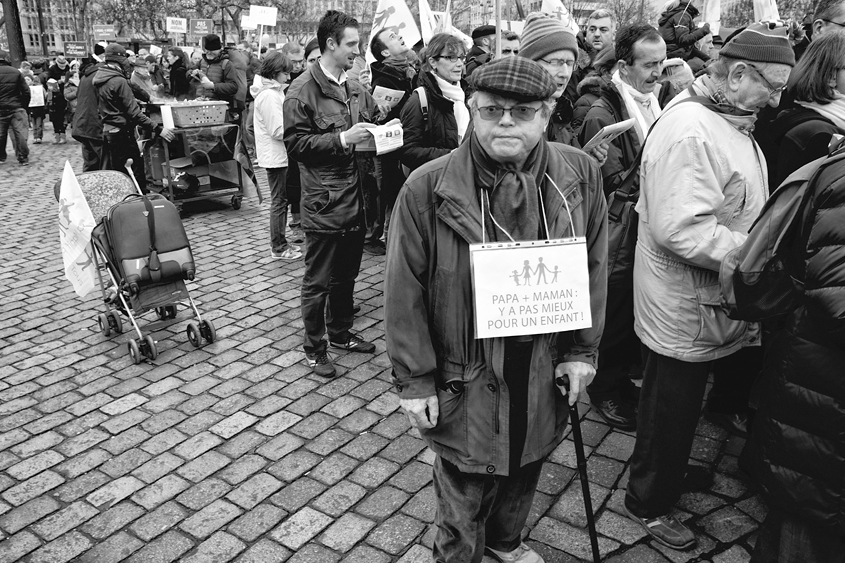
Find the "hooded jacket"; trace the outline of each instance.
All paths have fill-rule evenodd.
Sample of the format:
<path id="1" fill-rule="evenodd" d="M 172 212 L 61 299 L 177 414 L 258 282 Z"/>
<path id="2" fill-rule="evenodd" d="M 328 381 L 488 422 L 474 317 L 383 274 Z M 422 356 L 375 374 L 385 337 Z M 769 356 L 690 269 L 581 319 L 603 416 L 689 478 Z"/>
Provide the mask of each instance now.
<path id="1" fill-rule="evenodd" d="M 396 391 L 401 399 L 438 397 L 439 417 L 436 426 L 419 432 L 434 452 L 466 473 L 508 475 L 510 454 L 509 415 L 510 396 L 503 374 L 505 338 L 475 339 L 469 244 L 481 243 L 481 212 L 474 180 L 476 173 L 468 141 L 451 153 L 413 171 L 401 191 L 392 215 L 385 278 L 385 331 Z M 590 286 L 592 328 L 572 332 L 534 335 L 528 382 L 528 426 L 520 465 L 542 459 L 561 442 L 567 419 L 566 399 L 556 390 L 553 374 L 555 360 L 596 364 L 598 347 L 604 323 L 607 251 L 606 207 L 598 167 L 590 157 L 571 147 L 550 142 L 547 172 L 557 185 L 560 192 L 547 181 L 542 182 L 544 208 L 551 238 L 575 235 L 586 237 Z M 461 382 L 463 391 L 457 394 L 442 389 L 447 382 Z M 563 197 L 571 210 L 571 225 Z"/>
<path id="2" fill-rule="evenodd" d="M 258 163 L 262 168 L 282 168 L 288 166 L 287 153 L 284 142 L 284 123 L 283 108 L 285 97 L 282 84 L 274 80 L 261 77 L 262 85 L 254 100 L 254 110 L 253 119 L 255 139 L 255 146 Z"/>
<path id="3" fill-rule="evenodd" d="M 158 133 L 162 130 L 162 126 L 154 124 L 142 111 L 134 96 L 122 67 L 118 63 L 108 62 L 98 69 L 92 82 L 97 90 L 99 112 L 103 123 L 103 131 L 109 133 L 118 131 L 125 131 L 134 126 L 138 126 L 147 131 Z"/>
<path id="4" fill-rule="evenodd" d="M 74 117 L 72 135 L 76 140 L 87 139 L 102 140 L 103 124 L 99 112 L 99 103 L 97 90 L 93 83 L 93 79 L 103 64 L 88 62 L 80 68 L 80 82 L 77 97 L 77 107 Z"/>
<path id="5" fill-rule="evenodd" d="M 21 72 L 14 68 L 4 60 L 0 59 L 0 111 L 7 111 L 28 108 L 31 96 L 29 86 L 27 85 Z"/>
<path id="6" fill-rule="evenodd" d="M 680 0 L 680 4 L 662 13 L 658 21 L 660 33 L 666 43 L 667 53 L 667 59 L 677 57 L 686 60 L 691 57 L 695 43 L 710 32 L 708 24 L 698 29 L 695 25 L 693 20 L 699 15 L 698 9 L 692 4 L 692 0 Z M 697 56 L 703 56 L 705 61 L 710 59 L 705 55 L 696 49 Z"/>
<path id="7" fill-rule="evenodd" d="M 593 103 L 599 99 L 601 94 L 601 87 L 606 81 L 596 73 L 592 73 L 579 82 L 577 88 L 578 98 L 573 109 L 572 128 L 579 133 L 586 117 Z"/>

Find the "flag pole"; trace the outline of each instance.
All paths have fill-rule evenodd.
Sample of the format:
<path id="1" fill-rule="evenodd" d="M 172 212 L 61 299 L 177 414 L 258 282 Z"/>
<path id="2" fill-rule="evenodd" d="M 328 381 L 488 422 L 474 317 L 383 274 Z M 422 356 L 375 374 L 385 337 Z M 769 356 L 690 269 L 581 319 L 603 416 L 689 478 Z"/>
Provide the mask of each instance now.
<path id="1" fill-rule="evenodd" d="M 496 4 L 496 48 L 495 57 L 497 60 L 501 58 L 502 43 L 501 39 L 502 27 L 502 0 L 495 0 Z"/>

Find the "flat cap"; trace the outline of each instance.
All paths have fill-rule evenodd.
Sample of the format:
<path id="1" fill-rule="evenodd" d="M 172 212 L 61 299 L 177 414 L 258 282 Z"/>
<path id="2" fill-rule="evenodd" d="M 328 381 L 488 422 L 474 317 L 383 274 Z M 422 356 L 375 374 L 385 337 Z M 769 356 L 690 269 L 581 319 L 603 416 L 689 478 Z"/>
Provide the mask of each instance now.
<path id="1" fill-rule="evenodd" d="M 474 29 L 471 34 L 471 39 L 476 39 L 487 36 L 496 34 L 496 27 L 493 25 L 483 25 Z"/>
<path id="2" fill-rule="evenodd" d="M 476 90 L 523 102 L 547 100 L 556 92 L 557 86 L 550 74 L 536 62 L 522 57 L 506 57 L 499 60 L 483 65 L 471 75 L 470 80 L 471 84 Z"/>
<path id="3" fill-rule="evenodd" d="M 104 53 L 106 61 L 119 62 L 123 62 L 126 58 L 126 52 L 125 48 L 121 45 L 117 43 L 110 43 L 105 49 Z"/>

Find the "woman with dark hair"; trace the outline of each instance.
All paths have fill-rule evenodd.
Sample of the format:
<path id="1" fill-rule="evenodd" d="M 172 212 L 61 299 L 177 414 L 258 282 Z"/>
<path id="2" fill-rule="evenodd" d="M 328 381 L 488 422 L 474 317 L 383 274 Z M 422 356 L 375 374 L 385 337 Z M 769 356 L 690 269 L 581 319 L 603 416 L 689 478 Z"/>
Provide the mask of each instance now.
<path id="1" fill-rule="evenodd" d="M 320 60 L 321 54 L 317 38 L 312 38 L 306 45 L 304 49 L 305 52 L 306 68 L 310 68 Z"/>
<path id="2" fill-rule="evenodd" d="M 427 114 L 423 110 L 419 92 L 415 90 L 406 103 L 400 117 L 403 127 L 404 143 L 400 157 L 403 165 L 413 170 L 434 159 L 447 154 L 460 145 L 470 123 L 470 114 L 466 104 L 465 92 L 466 84 L 462 79 L 467 49 L 460 39 L 450 34 L 441 33 L 433 36 L 427 47 L 421 53 L 422 71 L 419 76 L 419 84 L 425 91 Z"/>
<path id="3" fill-rule="evenodd" d="M 788 82 L 788 91 L 794 102 L 793 106 L 781 112 L 772 125 L 773 142 L 765 148 L 769 174 L 769 187 L 772 192 L 793 172 L 810 162 L 828 154 L 828 147 L 833 134 L 845 134 L 845 31 L 831 31 L 812 41 L 808 49 L 793 69 Z"/>
<path id="4" fill-rule="evenodd" d="M 283 138 L 284 131 L 283 112 L 284 95 L 283 87 L 287 82 L 294 66 L 285 54 L 276 50 L 267 52 L 263 60 L 260 71 L 262 85 L 254 100 L 255 108 L 253 119 L 256 153 L 259 166 L 265 168 L 271 193 L 270 223 L 271 257 L 285 260 L 296 260 L 302 256 L 300 248 L 288 243 L 285 237 L 287 218 L 287 204 L 285 183 L 288 164 L 288 157 Z"/>
<path id="5" fill-rule="evenodd" d="M 190 83 L 187 74 L 189 64 L 188 59 L 185 53 L 177 47 L 172 47 L 168 49 L 167 60 L 170 66 L 169 87 L 169 94 L 179 100 L 185 100 L 190 90 Z"/>

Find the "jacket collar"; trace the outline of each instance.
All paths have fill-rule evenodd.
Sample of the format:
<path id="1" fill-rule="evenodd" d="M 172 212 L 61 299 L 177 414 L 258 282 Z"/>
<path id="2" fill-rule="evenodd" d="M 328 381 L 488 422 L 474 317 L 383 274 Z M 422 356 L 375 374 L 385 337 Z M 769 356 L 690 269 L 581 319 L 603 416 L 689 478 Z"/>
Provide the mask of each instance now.
<path id="1" fill-rule="evenodd" d="M 469 244 L 481 243 L 481 212 L 474 180 L 471 185 L 467 185 L 467 178 L 476 178 L 469 142 L 464 142 L 449 156 L 443 172 L 434 189 L 434 193 L 441 201 L 437 206 L 437 216 L 442 220 Z M 570 222 L 561 193 L 565 196 L 571 212 L 582 202 L 582 196 L 577 190 L 579 183 L 579 175 L 569 162 L 552 146 L 549 151 L 549 159 L 547 172 L 557 184 L 557 189 L 546 179 L 543 183 L 543 199 L 551 239 L 572 236 L 569 227 Z M 585 233 L 575 233 L 581 237 Z"/>
<path id="2" fill-rule="evenodd" d="M 352 82 L 348 80 L 340 87 L 336 82 L 332 82 L 324 72 L 315 65 L 311 68 L 307 70 L 319 87 L 324 96 L 335 100 L 341 103 L 346 103 L 340 89 L 344 89 L 350 98 L 358 95 L 358 91 L 351 86 Z"/>

